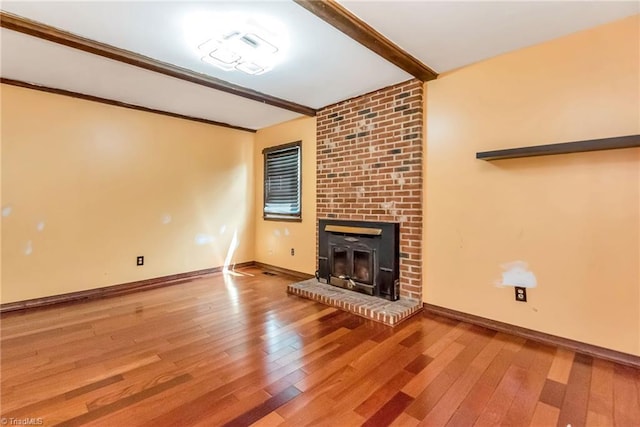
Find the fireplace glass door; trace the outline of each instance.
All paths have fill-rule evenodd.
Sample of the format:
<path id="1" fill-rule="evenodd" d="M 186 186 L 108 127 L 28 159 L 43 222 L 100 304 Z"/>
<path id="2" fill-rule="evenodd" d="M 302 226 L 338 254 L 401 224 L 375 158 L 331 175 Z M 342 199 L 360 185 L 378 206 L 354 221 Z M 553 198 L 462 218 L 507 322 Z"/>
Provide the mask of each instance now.
<path id="1" fill-rule="evenodd" d="M 334 276 L 338 277 L 345 276 L 350 277 L 350 272 L 348 267 L 349 265 L 349 259 L 348 252 L 346 248 L 337 247 L 333 246 L 332 249 L 332 257 L 333 265 L 332 272 Z"/>
<path id="2" fill-rule="evenodd" d="M 330 255 L 331 275 L 338 278 L 345 279 L 350 279 L 363 284 L 374 285 L 374 254 L 372 250 L 331 245 Z"/>
<path id="3" fill-rule="evenodd" d="M 373 283 L 372 265 L 373 259 L 371 251 L 353 250 L 353 271 L 352 278 L 357 281 L 372 285 Z"/>

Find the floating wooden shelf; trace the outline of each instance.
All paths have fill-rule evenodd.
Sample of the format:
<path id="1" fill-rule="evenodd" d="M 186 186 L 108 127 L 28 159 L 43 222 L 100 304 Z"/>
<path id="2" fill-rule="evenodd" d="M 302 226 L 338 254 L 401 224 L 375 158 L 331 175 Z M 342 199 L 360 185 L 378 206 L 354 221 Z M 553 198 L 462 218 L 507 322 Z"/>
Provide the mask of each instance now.
<path id="1" fill-rule="evenodd" d="M 497 150 L 481 152 L 476 152 L 476 158 L 489 161 L 494 160 L 516 158 L 537 156 L 561 154 L 604 150 L 640 147 L 640 135 L 630 135 L 625 136 L 561 143 Z"/>

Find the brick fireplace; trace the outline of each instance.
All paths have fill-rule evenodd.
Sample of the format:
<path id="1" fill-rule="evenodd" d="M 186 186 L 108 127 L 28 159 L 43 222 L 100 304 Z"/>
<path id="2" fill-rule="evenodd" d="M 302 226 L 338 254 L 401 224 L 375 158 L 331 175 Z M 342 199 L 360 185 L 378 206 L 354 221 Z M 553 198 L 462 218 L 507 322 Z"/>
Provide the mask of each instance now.
<path id="1" fill-rule="evenodd" d="M 422 300 L 422 202 L 423 180 L 422 172 L 423 150 L 423 83 L 417 80 L 412 80 L 327 107 L 318 112 L 317 141 L 317 218 L 322 218 L 358 221 L 395 222 L 400 224 L 400 297 Z"/>
<path id="2" fill-rule="evenodd" d="M 417 80 L 411 80 L 321 109 L 317 115 L 317 219 L 324 220 L 369 221 L 383 223 L 397 223 L 399 227 L 399 301 L 412 301 L 422 303 L 422 246 L 423 136 L 424 114 L 423 83 Z M 316 243 L 319 237 L 316 226 Z M 375 314 L 366 317 L 377 318 Z"/>

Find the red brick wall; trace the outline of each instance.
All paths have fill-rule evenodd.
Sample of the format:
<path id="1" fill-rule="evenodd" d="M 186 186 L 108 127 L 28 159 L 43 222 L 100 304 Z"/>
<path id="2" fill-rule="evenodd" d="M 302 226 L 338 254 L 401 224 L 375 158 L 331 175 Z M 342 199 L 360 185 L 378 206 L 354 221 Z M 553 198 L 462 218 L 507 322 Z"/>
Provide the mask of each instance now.
<path id="1" fill-rule="evenodd" d="M 401 296 L 421 300 L 422 280 L 421 266 L 422 254 L 422 198 L 423 184 L 422 169 L 423 153 L 422 142 L 424 114 L 423 107 L 423 84 L 415 79 L 324 108 L 317 113 L 317 218 L 394 222 L 400 223 L 400 284 Z"/>

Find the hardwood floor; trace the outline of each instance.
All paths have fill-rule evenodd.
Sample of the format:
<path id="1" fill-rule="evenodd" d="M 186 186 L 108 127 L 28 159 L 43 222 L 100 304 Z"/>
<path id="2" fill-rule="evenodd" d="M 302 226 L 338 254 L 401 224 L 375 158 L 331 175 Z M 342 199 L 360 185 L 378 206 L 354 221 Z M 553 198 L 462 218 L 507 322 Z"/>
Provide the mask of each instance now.
<path id="1" fill-rule="evenodd" d="M 217 274 L 173 286 L 98 301 L 3 315 L 1 326 L 1 413 L 8 425 L 26 421 L 42 425 L 141 426 L 299 426 L 304 425 L 347 426 L 353 425 L 384 426 L 559 425 L 640 426 L 640 371 L 461 322 L 420 313 L 394 329 L 284 292 L 287 284 L 293 281 L 282 276 L 269 276 L 254 268 L 245 268 L 236 276 Z"/>

